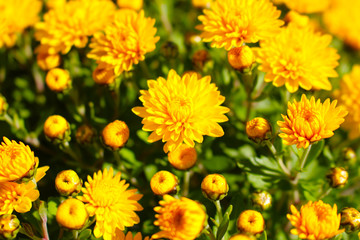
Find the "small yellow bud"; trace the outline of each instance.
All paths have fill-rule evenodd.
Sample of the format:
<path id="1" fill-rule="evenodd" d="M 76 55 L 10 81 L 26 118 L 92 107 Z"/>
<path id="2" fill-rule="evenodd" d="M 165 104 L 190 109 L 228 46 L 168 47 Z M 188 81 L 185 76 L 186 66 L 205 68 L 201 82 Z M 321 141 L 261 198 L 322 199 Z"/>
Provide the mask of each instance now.
<path id="1" fill-rule="evenodd" d="M 177 57 L 179 52 L 178 47 L 175 42 L 167 41 L 166 42 L 162 44 L 160 51 L 161 54 L 166 58 L 170 59 L 175 58 Z"/>
<path id="2" fill-rule="evenodd" d="M 291 23 L 296 25 L 297 27 L 302 28 L 308 27 L 310 23 L 310 19 L 308 16 L 299 14 L 298 12 L 291 10 L 293 11 L 289 11 L 284 18 L 284 21 L 287 23 Z"/>
<path id="3" fill-rule="evenodd" d="M 203 180 L 201 184 L 202 194 L 203 192 L 204 196 L 211 200 L 215 201 L 218 200 L 222 200 L 227 194 L 229 190 L 229 187 L 226 180 L 222 175 L 218 174 L 208 174 Z"/>
<path id="4" fill-rule="evenodd" d="M 90 126 L 85 124 L 86 125 L 82 125 L 78 128 L 77 129 L 75 136 L 77 141 L 81 144 L 87 144 L 92 142 L 94 138 L 95 134 L 95 130 Z"/>
<path id="5" fill-rule="evenodd" d="M 327 177 L 330 181 L 331 186 L 335 188 L 339 187 L 343 187 L 347 182 L 348 178 L 348 173 L 344 168 L 340 167 L 335 167 L 337 168 L 332 168 L 329 174 L 327 174 Z"/>
<path id="6" fill-rule="evenodd" d="M 229 240 L 250 240 L 254 239 L 252 237 L 245 234 L 235 234 L 237 235 L 233 235 Z"/>
<path id="7" fill-rule="evenodd" d="M 360 229 L 360 215 L 359 211 L 354 208 L 343 208 L 341 212 L 341 226 L 345 228 L 348 233 L 354 232 Z"/>
<path id="8" fill-rule="evenodd" d="M 192 62 L 195 68 L 198 69 L 203 69 L 207 61 L 208 62 L 210 60 L 210 56 L 208 52 L 209 51 L 203 50 L 199 50 L 195 52 L 192 58 Z"/>
<path id="9" fill-rule="evenodd" d="M 67 196 L 72 195 L 76 195 L 80 192 L 82 185 L 82 180 L 81 180 L 76 172 L 72 170 L 63 170 L 57 174 L 55 181 L 55 186 L 57 191 L 62 195 Z"/>
<path id="10" fill-rule="evenodd" d="M 269 140 L 271 138 L 272 132 L 271 126 L 269 122 L 265 119 L 260 117 L 256 117 L 246 123 L 246 131 L 248 138 L 252 140 L 257 143 L 260 143 L 265 140 Z"/>
<path id="11" fill-rule="evenodd" d="M 227 57 L 228 55 L 228 61 L 229 63 L 234 69 L 239 70 L 243 72 L 248 72 L 252 69 L 251 68 L 255 61 L 255 57 L 251 48 L 246 45 L 242 45 L 244 46 L 234 48 L 229 51 Z"/>
<path id="12" fill-rule="evenodd" d="M 50 54 L 46 52 L 39 52 L 37 55 L 37 63 L 40 68 L 45 71 L 50 69 L 55 68 L 59 66 L 61 61 L 61 58 L 59 54 Z"/>
<path id="13" fill-rule="evenodd" d="M 114 82 L 115 81 L 115 77 L 114 70 L 110 68 L 109 69 L 105 68 L 96 67 L 92 74 L 93 79 L 95 82 L 96 83 L 101 85 L 110 84 Z"/>
<path id="14" fill-rule="evenodd" d="M 118 3 L 119 8 L 127 8 L 135 10 L 140 10 L 143 6 L 143 0 L 117 0 L 117 5 Z"/>
<path id="15" fill-rule="evenodd" d="M 159 171 L 151 178 L 150 185 L 152 190 L 156 195 L 175 194 L 176 194 L 179 189 L 178 184 L 178 178 L 173 174 L 167 171 Z"/>
<path id="16" fill-rule="evenodd" d="M 53 68 L 47 73 L 46 78 L 46 83 L 49 88 L 53 91 L 58 92 L 62 92 L 65 90 L 69 89 L 71 86 L 71 80 L 69 72 L 66 70 L 58 68 Z"/>
<path id="17" fill-rule="evenodd" d="M 4 114 L 5 114 L 6 110 L 7 112 L 8 105 L 6 100 L 5 97 L 0 94 L 0 116 Z"/>
<path id="18" fill-rule="evenodd" d="M 59 115 L 53 115 L 49 117 L 48 117 L 44 124 L 44 132 L 46 137 L 51 141 L 59 140 L 62 141 L 68 141 L 70 137 L 70 126 L 68 122 L 67 122 L 65 118 Z"/>
<path id="19" fill-rule="evenodd" d="M 179 170 L 186 170 L 192 168 L 195 164 L 197 160 L 197 155 L 196 150 L 192 147 L 191 147 L 186 144 L 181 144 L 177 149 L 173 151 L 168 153 L 168 159 L 171 165 L 175 168 Z"/>
<path id="20" fill-rule="evenodd" d="M 344 161 L 350 164 L 350 165 L 354 165 L 356 163 L 357 159 L 355 151 L 351 148 L 347 147 L 342 150 L 342 154 Z"/>
<path id="21" fill-rule="evenodd" d="M 60 226 L 70 230 L 78 230 L 84 227 L 84 226 L 88 219 L 88 215 L 87 211 L 83 202 L 77 199 L 72 198 L 68 198 L 63 202 L 59 205 L 56 215 L 56 219 L 58 223 Z"/>
<path id="22" fill-rule="evenodd" d="M 0 238 L 9 239 L 15 239 L 20 229 L 20 222 L 16 215 L 9 214 L 5 214 L 0 216 Z"/>
<path id="23" fill-rule="evenodd" d="M 255 235 L 257 234 L 261 234 L 264 230 L 265 226 L 265 222 L 263 217 L 261 213 L 257 211 L 251 210 L 244 210 L 240 215 L 237 221 L 237 226 L 240 232 L 242 233 Z"/>
<path id="24" fill-rule="evenodd" d="M 102 139 L 105 145 L 115 151 L 124 146 L 128 140 L 129 136 L 129 129 L 125 122 L 119 120 L 115 120 L 115 121 L 110 123 L 103 129 L 102 134 Z"/>
<path id="25" fill-rule="evenodd" d="M 198 8 L 210 8 L 211 2 L 212 4 L 212 0 L 192 0 L 192 3 L 193 7 Z"/>
<path id="26" fill-rule="evenodd" d="M 266 191 L 257 191 L 251 194 L 251 199 L 252 203 L 255 207 L 259 207 L 261 210 L 265 210 L 271 207 L 272 199 L 271 195 Z"/>

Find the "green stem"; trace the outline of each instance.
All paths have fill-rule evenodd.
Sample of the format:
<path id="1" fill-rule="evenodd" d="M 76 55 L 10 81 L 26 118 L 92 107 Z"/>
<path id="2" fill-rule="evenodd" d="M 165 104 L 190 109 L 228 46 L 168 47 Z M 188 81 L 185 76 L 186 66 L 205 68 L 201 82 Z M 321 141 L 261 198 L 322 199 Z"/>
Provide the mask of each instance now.
<path id="1" fill-rule="evenodd" d="M 183 186 L 182 191 L 182 195 L 186 197 L 187 195 L 188 197 L 190 183 L 191 173 L 191 171 L 189 170 L 185 172 L 184 175 Z"/>
<path id="2" fill-rule="evenodd" d="M 300 178 L 300 172 L 302 172 L 305 165 L 306 161 L 311 149 L 312 145 L 310 143 L 309 147 L 304 150 L 302 155 L 300 159 L 300 168 L 298 172 L 297 172 L 293 181 L 293 185 L 296 185 L 298 182 Z"/>
<path id="3" fill-rule="evenodd" d="M 74 240 L 78 240 L 79 238 L 79 231 L 77 230 L 73 230 L 72 232 L 74 239 Z"/>
<path id="4" fill-rule="evenodd" d="M 212 230 L 209 225 L 207 225 L 205 230 L 205 234 L 212 240 L 216 240 L 216 238 Z"/>
<path id="5" fill-rule="evenodd" d="M 217 212 L 218 218 L 219 216 L 219 226 L 223 219 L 222 210 L 220 202 L 220 200 L 215 200 L 217 201 L 213 201 L 215 205 Z"/>
<path id="6" fill-rule="evenodd" d="M 282 157 L 279 156 L 279 154 L 277 154 L 277 151 L 272 142 L 268 141 L 266 141 L 266 145 L 268 146 L 269 150 L 270 150 L 277 161 L 278 164 L 282 170 L 286 175 L 286 176 L 290 177 L 291 175 L 290 171 L 286 166 L 283 161 Z"/>
<path id="7" fill-rule="evenodd" d="M 267 233 L 265 229 L 263 233 L 264 235 L 264 240 L 267 240 Z"/>

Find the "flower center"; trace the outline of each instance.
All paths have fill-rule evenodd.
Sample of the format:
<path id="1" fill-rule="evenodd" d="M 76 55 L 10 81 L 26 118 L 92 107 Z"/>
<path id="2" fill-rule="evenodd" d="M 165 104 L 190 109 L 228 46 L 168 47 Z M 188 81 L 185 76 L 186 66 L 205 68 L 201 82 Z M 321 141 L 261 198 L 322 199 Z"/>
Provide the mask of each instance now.
<path id="1" fill-rule="evenodd" d="M 114 185 L 112 182 L 108 182 L 102 181 L 104 182 L 101 182 L 97 185 L 93 187 L 93 190 L 92 197 L 94 201 L 98 206 L 105 207 L 111 205 L 118 199 L 117 194 L 120 191 Z"/>
<path id="2" fill-rule="evenodd" d="M 192 114 L 193 105 L 191 99 L 187 97 L 184 97 L 182 98 L 179 97 L 175 99 L 168 105 L 168 110 L 171 117 L 174 121 L 179 122 L 186 122 Z"/>

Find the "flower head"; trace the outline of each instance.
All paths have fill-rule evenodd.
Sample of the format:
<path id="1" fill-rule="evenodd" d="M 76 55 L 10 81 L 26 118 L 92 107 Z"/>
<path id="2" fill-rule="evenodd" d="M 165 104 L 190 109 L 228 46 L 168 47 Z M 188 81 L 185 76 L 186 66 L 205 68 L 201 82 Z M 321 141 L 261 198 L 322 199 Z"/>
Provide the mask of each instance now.
<path id="1" fill-rule="evenodd" d="M 213 1 L 214 0 L 193 0 L 191 1 L 193 6 L 193 7 L 200 8 L 209 8 L 211 5 Z"/>
<path id="2" fill-rule="evenodd" d="M 168 195 L 165 195 L 162 201 L 159 202 L 160 206 L 155 207 L 154 209 L 158 214 L 155 215 L 156 219 L 153 224 L 159 227 L 161 231 L 151 236 L 153 239 L 166 238 L 174 240 L 192 240 L 196 238 L 202 230 L 204 226 L 206 218 L 206 213 L 203 208 L 200 204 L 190 199 L 184 197 L 180 199 L 176 199 Z"/>
<path id="3" fill-rule="evenodd" d="M 125 122 L 119 120 L 115 120 L 115 121 L 110 123 L 103 129 L 102 134 L 102 139 L 104 143 L 107 147 L 109 147 L 114 150 L 121 148 L 125 145 L 129 138 L 129 129 Z"/>
<path id="4" fill-rule="evenodd" d="M 53 91 L 58 92 L 63 92 L 63 91 L 68 89 L 71 85 L 71 80 L 69 72 L 66 70 L 58 68 L 53 68 L 47 73 L 46 78 L 46 83 L 49 88 Z"/>
<path id="5" fill-rule="evenodd" d="M 340 124 L 344 122 L 344 118 L 348 113 L 341 107 L 336 107 L 337 102 L 336 100 L 330 103 L 330 99 L 328 99 L 322 104 L 319 98 L 316 102 L 313 96 L 309 101 L 303 93 L 300 103 L 295 100 L 293 102 L 288 104 L 287 116 L 282 115 L 284 121 L 278 121 L 277 123 L 280 127 L 281 132 L 279 135 L 283 140 L 286 145 L 296 144 L 297 148 L 306 148 L 311 144 L 325 138 L 328 138 L 334 135 L 333 131 L 339 128 Z"/>
<path id="6" fill-rule="evenodd" d="M 246 70 L 250 70 L 252 66 L 255 61 L 255 57 L 251 48 L 246 45 L 244 45 L 240 47 L 232 48 L 228 53 L 228 61 L 229 63 L 234 69 L 243 71 Z"/>
<path id="7" fill-rule="evenodd" d="M 280 2 L 285 3 L 288 8 L 292 10 L 294 10 L 300 13 L 309 13 L 322 12 L 326 10 L 329 7 L 330 3 L 333 0 L 282 0 L 277 2 Z"/>
<path id="8" fill-rule="evenodd" d="M 85 124 L 83 125 L 82 125 L 77 128 L 75 136 L 77 141 L 81 144 L 85 144 L 90 143 L 92 142 L 96 134 L 95 129 L 89 125 Z"/>
<path id="9" fill-rule="evenodd" d="M 17 143 L 15 140 L 10 141 L 7 137 L 3 137 L 3 141 L 0 146 L 0 159 L 1 163 L 0 168 L 0 183 L 11 181 L 18 181 L 25 177 L 32 177 L 39 163 L 39 158 L 35 157 L 33 152 L 28 145 L 25 145 L 21 142 Z"/>
<path id="10" fill-rule="evenodd" d="M 203 180 L 201 184 L 201 188 L 204 195 L 209 199 L 214 201 L 223 199 L 227 194 L 229 190 L 229 187 L 225 178 L 225 177 L 219 174 L 208 174 Z"/>
<path id="11" fill-rule="evenodd" d="M 360 229 L 360 213 L 357 209 L 348 207 L 341 210 L 341 223 L 340 221 L 341 227 L 345 227 L 347 233 L 348 232 L 352 232 L 356 231 Z"/>
<path id="12" fill-rule="evenodd" d="M 135 236 L 133 236 L 132 232 L 129 231 L 125 236 L 124 232 L 117 228 L 113 237 L 112 240 L 149 240 L 149 237 L 142 238 L 142 234 L 140 232 L 135 234 Z"/>
<path id="13" fill-rule="evenodd" d="M 337 212 L 337 207 L 335 203 L 333 208 L 328 204 L 324 203 L 320 200 L 315 202 L 310 201 L 305 205 L 301 206 L 300 212 L 296 209 L 294 205 L 291 205 L 291 214 L 287 214 L 287 217 L 291 223 L 295 228 L 291 230 L 291 234 L 298 235 L 302 239 L 310 239 L 319 240 L 328 239 L 333 237 L 338 234 L 343 232 L 344 229 L 339 230 L 341 216 Z"/>
<path id="14" fill-rule="evenodd" d="M 83 202 L 77 199 L 73 198 L 69 198 L 62 202 L 58 207 L 56 215 L 56 219 L 60 226 L 69 229 L 73 230 L 77 230 L 82 229 L 88 219 L 88 215 L 87 211 Z"/>
<path id="15" fill-rule="evenodd" d="M 256 117 L 246 123 L 246 133 L 249 139 L 250 139 L 258 143 L 263 141 L 266 140 L 270 139 L 272 132 L 270 123 L 265 119 L 260 117 Z"/>
<path id="16" fill-rule="evenodd" d="M 167 171 L 159 171 L 151 178 L 150 185 L 153 192 L 157 195 L 162 195 L 176 193 L 178 189 L 178 183 L 179 185 L 178 179 L 175 175 Z"/>
<path id="17" fill-rule="evenodd" d="M 79 193 L 81 189 L 82 185 L 82 180 L 81 180 L 76 172 L 72 170 L 64 170 L 60 172 L 56 175 L 55 182 L 55 186 L 57 191 L 61 194 L 65 196 L 71 195 L 75 194 L 75 195 Z"/>
<path id="18" fill-rule="evenodd" d="M 254 234 L 252 235 L 258 234 L 263 232 L 265 227 L 265 222 L 263 217 L 261 213 L 253 210 L 244 210 L 240 215 L 237 221 L 237 226 L 240 231 L 247 234 Z"/>
<path id="19" fill-rule="evenodd" d="M 333 167 L 327 175 L 327 177 L 330 181 L 331 186 L 335 188 L 338 187 L 342 187 L 347 183 L 348 177 L 349 176 L 347 171 L 344 168 L 340 167 L 335 167 L 334 169 Z"/>
<path id="20" fill-rule="evenodd" d="M 66 140 L 70 132 L 70 126 L 66 119 L 63 117 L 59 115 L 52 115 L 47 118 L 44 124 L 44 133 L 47 138 L 51 140 Z"/>
<path id="21" fill-rule="evenodd" d="M 138 194 L 136 189 L 127 190 L 129 184 L 125 183 L 125 180 L 120 180 L 121 173 L 117 173 L 114 177 L 112 167 L 109 170 L 99 171 L 93 175 L 93 178 L 89 176 L 84 188 L 82 188 L 83 196 L 78 196 L 77 198 L 85 203 L 85 205 L 90 217 L 95 215 L 96 223 L 94 230 L 94 234 L 97 238 L 101 236 L 106 240 L 111 239 L 116 227 L 123 231 L 125 227 L 130 227 L 140 222 L 140 220 L 135 211 L 140 211 L 144 209 L 142 207 L 138 202 L 143 195 Z"/>
<path id="22" fill-rule="evenodd" d="M 252 240 L 254 239 L 249 236 L 250 235 L 243 234 L 235 234 L 237 235 L 233 235 L 229 240 Z"/>
<path id="23" fill-rule="evenodd" d="M 195 148 L 189 146 L 185 144 L 181 144 L 176 150 L 168 153 L 168 159 L 171 165 L 177 169 L 180 170 L 186 170 L 192 167 L 196 164 L 197 158 L 197 154 Z"/>
<path id="24" fill-rule="evenodd" d="M 260 208 L 261 210 L 265 210 L 271 207 L 272 202 L 272 198 L 271 194 L 266 191 L 262 191 L 258 190 L 251 194 L 251 199 L 253 206 Z"/>
<path id="25" fill-rule="evenodd" d="M 314 31 L 313 28 L 301 28 L 294 24 L 290 24 L 286 27 L 284 27 L 280 33 L 274 37 L 260 43 L 260 48 L 256 50 L 257 56 L 257 60 L 260 64 L 259 69 L 266 73 L 265 78 L 265 82 L 273 82 L 273 86 L 280 87 L 285 85 L 289 92 L 296 92 L 299 86 L 305 90 L 316 89 L 332 90 L 332 86 L 328 79 L 330 77 L 338 77 L 337 73 L 334 68 L 338 65 L 339 56 L 336 49 L 328 46 L 332 39 L 330 35 L 322 35 Z"/>
<path id="26" fill-rule="evenodd" d="M 132 10 L 125 9 L 117 11 L 117 12 L 112 23 L 106 26 L 104 32 L 99 32 L 95 34 L 90 45 L 91 50 L 87 56 L 92 59 L 96 60 L 100 69 L 113 69 L 115 75 L 118 76 L 124 71 L 130 71 L 134 63 L 137 64 L 145 59 L 145 54 L 154 50 L 156 46 L 155 45 L 159 38 L 154 36 L 157 30 L 154 26 L 155 19 L 145 17 L 142 10 L 138 13 Z"/>
<path id="27" fill-rule="evenodd" d="M 9 214 L 5 214 L 0 216 L 0 237 L 3 239 L 15 239 L 20 229 L 20 222 L 16 215 Z"/>
<path id="28" fill-rule="evenodd" d="M 135 114 L 143 118 L 143 130 L 152 132 L 148 139 L 149 142 L 154 142 L 161 139 L 165 142 L 164 149 L 165 153 L 176 150 L 183 142 L 194 148 L 194 140 L 201 143 L 203 140 L 203 135 L 208 135 L 214 137 L 220 137 L 225 134 L 218 122 L 226 122 L 228 119 L 224 114 L 230 110 L 226 107 L 220 106 L 224 101 L 226 97 L 221 96 L 215 85 L 210 83 L 211 79 L 209 75 L 199 79 L 196 73 L 186 74 L 181 78 L 174 70 L 170 70 L 167 80 L 161 77 L 156 80 L 148 80 L 149 90 L 142 90 L 140 99 L 143 103 L 144 107 L 136 107 L 132 109 Z"/>
<path id="29" fill-rule="evenodd" d="M 201 36 L 205 42 L 211 42 L 212 47 L 222 48 L 223 46 L 226 50 L 230 50 L 233 47 L 239 47 L 244 43 L 254 43 L 272 36 L 278 32 L 280 26 L 284 23 L 277 18 L 280 16 L 280 11 L 268 0 L 245 0 L 241 1 L 233 0 L 217 0 L 212 4 L 210 9 L 203 10 L 204 14 L 197 18 L 203 23 L 197 28 L 202 31 Z"/>

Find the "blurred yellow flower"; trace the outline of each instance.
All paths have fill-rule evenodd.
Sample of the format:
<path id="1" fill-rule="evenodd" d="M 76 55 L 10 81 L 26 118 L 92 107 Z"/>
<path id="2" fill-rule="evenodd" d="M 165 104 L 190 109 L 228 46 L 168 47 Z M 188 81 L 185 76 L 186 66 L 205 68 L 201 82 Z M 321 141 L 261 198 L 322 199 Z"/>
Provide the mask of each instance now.
<path id="1" fill-rule="evenodd" d="M 157 47 L 155 45 L 159 38 L 154 36 L 157 30 L 154 26 L 156 20 L 145 16 L 142 10 L 138 13 L 133 10 L 125 9 L 116 12 L 113 22 L 106 27 L 104 32 L 99 32 L 95 34 L 90 45 L 91 50 L 87 56 L 92 59 L 96 60 L 100 69 L 113 69 L 116 76 L 118 76 L 124 71 L 130 71 L 134 63 L 137 64 L 145 59 L 145 54 L 152 51 Z"/>
<path id="2" fill-rule="evenodd" d="M 8 104 L 5 97 L 4 96 L 0 94 L 0 116 L 6 113 L 8 106 Z"/>
<path id="3" fill-rule="evenodd" d="M 150 186 L 154 194 L 159 195 L 172 194 L 177 192 L 178 188 L 178 183 L 179 185 L 178 179 L 175 175 L 170 172 L 166 171 L 159 171 L 152 177 L 150 182 Z"/>
<path id="4" fill-rule="evenodd" d="M 126 227 L 130 227 L 140 222 L 139 216 L 134 212 L 143 210 L 142 206 L 137 201 L 141 199 L 142 194 L 138 194 L 136 189 L 126 190 L 130 186 L 124 180 L 120 180 L 121 173 L 119 172 L 114 177 L 112 167 L 109 170 L 99 171 L 93 175 L 92 179 L 89 175 L 83 189 L 82 187 L 83 196 L 78 196 L 77 198 L 85 203 L 85 205 L 90 217 L 95 215 L 96 223 L 94 230 L 94 236 L 97 238 L 103 236 L 104 240 L 111 240 L 116 228 L 123 230 Z"/>
<path id="5" fill-rule="evenodd" d="M 263 217 L 261 213 L 257 211 L 251 210 L 244 210 L 240 215 L 237 221 L 237 226 L 240 232 L 242 232 L 248 234 L 254 234 L 252 235 L 258 234 L 263 232 L 265 227 L 265 222 Z"/>
<path id="6" fill-rule="evenodd" d="M 39 163 L 39 158 L 35 157 L 33 152 L 28 145 L 25 145 L 21 142 L 17 143 L 15 140 L 10 141 L 7 137 L 3 137 L 3 141 L 0 146 L 0 163 L 1 161 L 0 170 L 0 183 L 4 182 L 13 181 L 18 181 L 25 177 L 27 178 L 32 177 Z"/>
<path id="7" fill-rule="evenodd" d="M 198 19 L 203 23 L 196 27 L 203 32 L 201 36 L 205 42 L 211 42 L 212 47 L 222 48 L 223 46 L 226 50 L 230 50 L 233 47 L 239 47 L 244 43 L 254 43 L 267 38 L 279 32 L 279 27 L 284 23 L 279 18 L 281 12 L 268 0 L 245 0 L 241 1 L 233 0 L 218 0 L 211 4 L 211 8 L 203 10 L 204 15 L 199 16 Z"/>
<path id="8" fill-rule="evenodd" d="M 192 147 L 191 147 L 186 144 L 181 144 L 177 149 L 173 151 L 168 153 L 168 159 L 171 165 L 175 168 L 179 170 L 186 170 L 193 167 L 196 163 L 197 159 L 197 154 L 196 150 Z"/>
<path id="9" fill-rule="evenodd" d="M 26 28 L 31 26 L 40 20 L 38 15 L 42 7 L 42 1 L 38 0 L 13 0 L 9 1 L 5 0 L 0 0 L 0 9 L 1 13 L 0 20 L 0 48 L 4 47 L 11 47 L 15 44 L 17 36 L 15 35 L 18 33 L 22 33 Z"/>
<path id="10" fill-rule="evenodd" d="M 280 34 L 266 41 L 262 41 L 257 51 L 257 60 L 260 64 L 259 69 L 266 73 L 265 78 L 265 82 L 273 82 L 273 86 L 280 87 L 285 84 L 288 91 L 292 93 L 297 91 L 299 86 L 305 90 L 316 89 L 332 90 L 332 86 L 328 79 L 330 77 L 337 77 L 338 75 L 334 68 L 338 65 L 339 56 L 335 48 L 329 47 L 332 37 L 329 35 L 322 35 L 314 31 L 313 28 L 300 28 L 295 24 L 290 24 L 283 28 Z"/>
<path id="11" fill-rule="evenodd" d="M 149 237 L 142 238 L 142 234 L 140 232 L 135 234 L 135 236 L 133 236 L 133 234 L 129 231 L 125 236 L 124 232 L 117 228 L 113 237 L 112 240 L 149 240 Z"/>
<path id="12" fill-rule="evenodd" d="M 125 122 L 118 120 L 116 120 L 106 125 L 102 132 L 102 139 L 105 145 L 110 148 L 114 150 L 121 148 L 125 145 L 129 138 L 129 129 Z"/>
<path id="13" fill-rule="evenodd" d="M 296 144 L 297 148 L 306 148 L 311 144 L 325 138 L 328 138 L 334 135 L 333 131 L 339 128 L 340 124 L 344 122 L 344 118 L 348 112 L 341 107 L 336 107 L 337 102 L 336 100 L 330 103 L 330 99 L 326 99 L 322 105 L 319 98 L 316 102 L 314 97 L 312 96 L 310 100 L 307 99 L 305 94 L 303 94 L 300 102 L 294 101 L 293 103 L 289 102 L 288 105 L 287 116 L 282 114 L 283 121 L 278 121 L 277 123 L 280 127 L 281 132 L 279 135 L 283 140 L 286 145 L 291 145 Z"/>
<path id="14" fill-rule="evenodd" d="M 193 7 L 200 8 L 209 8 L 211 5 L 213 1 L 214 0 L 193 0 L 191 1 L 193 6 Z"/>
<path id="15" fill-rule="evenodd" d="M 108 84 L 110 84 L 114 82 L 116 77 L 114 73 L 114 71 L 111 67 L 105 68 L 100 68 L 98 65 L 93 72 L 92 75 L 92 77 L 95 83 L 103 85 Z"/>
<path id="16" fill-rule="evenodd" d="M 330 32 L 336 36 L 341 39 L 347 44 L 356 50 L 360 50 L 360 17 L 359 13 L 360 5 L 360 1 L 356 0 L 332 0 L 331 6 L 328 10 L 324 12 L 323 17 L 323 21 Z"/>
<path id="17" fill-rule="evenodd" d="M 284 3 L 289 9 L 294 10 L 300 13 L 309 13 L 322 12 L 326 10 L 329 6 L 332 0 L 279 0 L 281 1 L 277 1 L 277 3 Z"/>
<path id="18" fill-rule="evenodd" d="M 249 236 L 245 234 L 235 234 L 237 235 L 233 235 L 229 240 L 252 240 L 254 239 Z"/>
<path id="19" fill-rule="evenodd" d="M 159 202 L 160 206 L 155 207 L 154 209 L 158 214 L 155 215 L 156 219 L 153 224 L 159 227 L 161 231 L 152 235 L 152 239 L 167 238 L 173 240 L 192 240 L 196 238 L 200 233 L 204 227 L 205 222 L 206 218 L 206 213 L 202 205 L 190 199 L 183 197 L 180 199 L 176 199 L 168 195 L 165 195 L 162 201 Z"/>
<path id="20" fill-rule="evenodd" d="M 351 72 L 349 74 L 345 74 L 342 79 L 340 83 L 340 89 L 334 92 L 335 97 L 339 102 L 349 113 L 346 117 L 346 120 L 342 126 L 345 129 L 349 131 L 349 138 L 353 139 L 360 136 L 360 103 L 357 101 L 360 97 L 360 81 L 359 83 L 360 75 L 360 65 L 354 65 Z"/>
<path id="21" fill-rule="evenodd" d="M 67 2 L 64 4 L 49 10 L 44 16 L 44 21 L 36 24 L 35 38 L 47 49 L 49 54 L 55 54 L 59 52 L 66 54 L 70 50 L 72 46 L 79 48 L 85 47 L 88 41 L 88 37 L 92 35 L 96 32 L 103 29 L 111 20 L 116 8 L 115 4 L 108 0 L 73 0 Z"/>
<path id="22" fill-rule="evenodd" d="M 51 90 L 57 92 L 62 92 L 65 90 L 69 89 L 69 88 L 71 85 L 71 78 L 69 73 L 67 70 L 58 68 L 53 68 L 47 73 L 46 78 L 46 84 L 50 89 Z"/>
<path id="23" fill-rule="evenodd" d="M 62 7 L 66 4 L 67 0 L 47 0 L 46 5 L 48 9 L 56 9 Z"/>
<path id="24" fill-rule="evenodd" d="M 140 10 L 143 6 L 143 0 L 117 0 L 117 5 L 121 8 L 127 8 L 135 10 Z"/>
<path id="25" fill-rule="evenodd" d="M 194 140 L 200 143 L 203 141 L 203 135 L 208 135 L 214 137 L 220 137 L 224 135 L 223 128 L 217 123 L 229 120 L 224 114 L 230 110 L 226 107 L 220 106 L 225 100 L 225 97 L 221 96 L 215 84 L 210 83 L 212 77 L 208 76 L 198 79 L 197 73 L 188 73 L 180 77 L 174 70 L 170 70 L 167 80 L 161 77 L 156 80 L 148 80 L 149 90 L 140 90 L 141 95 L 140 99 L 143 103 L 144 107 L 136 107 L 132 109 L 135 114 L 143 118 L 143 131 L 153 131 L 147 141 L 154 142 L 161 139 L 165 142 L 164 149 L 165 153 L 176 150 L 184 141 L 189 146 L 194 147 Z"/>
<path id="26" fill-rule="evenodd" d="M 60 226 L 71 230 L 78 230 L 84 227 L 84 226 L 88 219 L 88 215 L 87 211 L 83 202 L 77 199 L 73 198 L 68 198 L 60 204 L 57 210 L 56 217 L 56 219 Z"/>
<path id="27" fill-rule="evenodd" d="M 301 206 L 300 212 L 296 209 L 294 205 L 291 205 L 291 214 L 287 214 L 287 217 L 291 223 L 295 228 L 291 230 L 291 233 L 295 235 L 302 239 L 309 239 L 318 240 L 329 239 L 340 233 L 344 232 L 344 229 L 339 230 L 341 216 L 337 212 L 337 207 L 335 203 L 333 208 L 328 204 L 324 203 L 320 200 L 315 202 L 310 201 L 305 205 Z"/>

